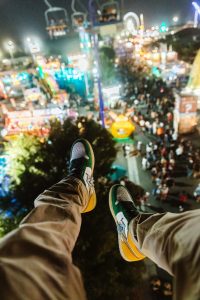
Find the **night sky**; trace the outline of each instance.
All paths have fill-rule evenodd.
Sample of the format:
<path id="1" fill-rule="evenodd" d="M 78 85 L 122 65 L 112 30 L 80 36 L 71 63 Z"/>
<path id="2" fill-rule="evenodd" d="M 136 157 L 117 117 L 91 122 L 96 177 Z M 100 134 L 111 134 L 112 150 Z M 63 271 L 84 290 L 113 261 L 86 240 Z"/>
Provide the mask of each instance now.
<path id="1" fill-rule="evenodd" d="M 25 36 L 32 35 L 36 35 L 44 39 L 48 37 L 45 31 L 45 26 L 44 13 L 47 8 L 43 1 L 44 0 L 0 0 L 0 48 L 4 38 L 16 40 L 19 39 L 23 40 Z M 146 25 L 153 25 L 164 21 L 168 24 L 174 15 L 179 15 L 182 22 L 193 19 L 193 13 L 192 0 L 124 0 L 125 4 L 125 12 L 130 10 L 139 14 L 143 12 Z M 67 7 L 69 12 L 71 12 L 70 7 L 71 0 L 49 0 L 53 5 Z M 87 5 L 88 0 L 79 0 L 83 3 Z M 99 0 L 100 3 L 104 1 Z"/>

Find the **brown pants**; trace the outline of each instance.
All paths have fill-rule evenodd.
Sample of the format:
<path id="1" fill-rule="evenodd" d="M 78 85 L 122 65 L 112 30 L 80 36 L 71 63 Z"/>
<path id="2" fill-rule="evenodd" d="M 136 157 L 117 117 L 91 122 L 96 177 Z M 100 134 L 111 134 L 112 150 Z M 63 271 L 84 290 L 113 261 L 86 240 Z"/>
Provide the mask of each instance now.
<path id="1" fill-rule="evenodd" d="M 79 270 L 73 265 L 71 255 L 73 249 L 79 233 L 81 224 L 81 209 L 86 205 L 88 196 L 86 189 L 82 183 L 77 179 L 73 178 L 67 178 L 42 193 L 35 201 L 35 207 L 31 212 L 23 221 L 17 230 L 13 231 L 2 239 L 0 245 L 0 300 L 41 300 L 46 299 L 57 300 L 62 299 L 79 300 L 86 299 L 85 291 Z M 132 221 L 132 229 L 137 238 L 136 242 L 143 253 L 153 260 L 154 262 L 171 274 L 175 276 L 175 300 L 200 300 L 200 241 L 199 237 L 200 233 L 200 210 L 196 210 L 180 214 L 171 214 L 171 213 L 151 215 L 147 214 Z"/>

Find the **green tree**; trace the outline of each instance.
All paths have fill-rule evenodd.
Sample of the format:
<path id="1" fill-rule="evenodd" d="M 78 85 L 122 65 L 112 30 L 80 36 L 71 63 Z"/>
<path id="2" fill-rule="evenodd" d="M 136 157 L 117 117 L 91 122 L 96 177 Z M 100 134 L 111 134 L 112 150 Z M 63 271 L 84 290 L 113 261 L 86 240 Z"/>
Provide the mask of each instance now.
<path id="1" fill-rule="evenodd" d="M 157 43 L 159 46 L 159 42 L 162 43 L 167 44 L 168 47 L 172 45 L 173 50 L 177 52 L 180 60 L 183 60 L 189 63 L 192 63 L 197 53 L 200 48 L 200 32 L 199 28 L 186 28 L 180 31 L 179 31 L 173 35 L 167 35 L 166 38 L 159 41 Z"/>
<path id="2" fill-rule="evenodd" d="M 98 124 L 91 120 L 86 120 L 85 118 L 81 118 L 75 123 L 68 119 L 62 124 L 57 121 L 52 123 L 50 134 L 48 140 L 41 139 L 28 135 L 20 136 L 13 142 L 6 145 L 5 149 L 10 158 L 10 166 L 9 171 L 12 181 L 12 190 L 14 197 L 18 200 L 19 208 L 30 210 L 33 205 L 33 199 L 46 188 L 67 175 L 67 164 L 70 154 L 70 149 L 73 141 L 80 137 L 83 137 L 89 140 L 92 144 L 95 152 L 96 160 L 96 165 L 94 177 L 98 178 L 106 176 L 109 171 L 112 163 L 115 158 L 116 154 L 115 144 L 110 134 Z M 8 207 L 11 205 L 8 202 Z"/>
<path id="3" fill-rule="evenodd" d="M 38 138 L 37 140 L 33 135 L 21 135 L 16 139 L 14 140 L 10 143 L 5 143 L 5 151 L 9 158 L 10 159 L 9 174 L 14 182 L 16 183 L 14 184 L 20 184 L 19 179 L 26 169 L 26 166 L 24 162 L 28 161 L 32 156 L 36 153 L 40 143 Z"/>

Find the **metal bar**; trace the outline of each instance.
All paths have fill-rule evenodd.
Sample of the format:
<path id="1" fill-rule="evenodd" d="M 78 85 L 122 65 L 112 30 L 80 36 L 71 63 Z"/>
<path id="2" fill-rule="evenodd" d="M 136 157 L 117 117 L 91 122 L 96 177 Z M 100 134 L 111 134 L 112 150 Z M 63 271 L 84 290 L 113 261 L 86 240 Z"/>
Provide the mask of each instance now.
<path id="1" fill-rule="evenodd" d="M 99 101 L 99 111 L 100 117 L 102 124 L 102 126 L 105 128 L 104 108 L 104 104 L 102 88 L 101 81 L 100 66 L 100 62 L 98 48 L 98 35 L 93 33 L 94 43 L 94 51 L 95 57 L 97 64 L 98 75 L 97 78 L 98 87 Z M 95 21 L 95 11 L 93 5 L 94 0 L 89 0 L 89 14 L 92 28 L 93 28 Z"/>

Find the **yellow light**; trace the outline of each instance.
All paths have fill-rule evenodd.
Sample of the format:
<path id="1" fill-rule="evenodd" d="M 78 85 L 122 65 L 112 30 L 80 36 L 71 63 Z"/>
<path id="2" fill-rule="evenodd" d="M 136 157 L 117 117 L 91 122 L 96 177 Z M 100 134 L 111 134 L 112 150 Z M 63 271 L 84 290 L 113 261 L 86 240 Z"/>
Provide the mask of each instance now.
<path id="1" fill-rule="evenodd" d="M 130 120 L 129 121 L 127 117 L 123 115 L 119 115 L 116 119 L 114 123 L 112 125 L 110 129 L 110 130 L 112 134 L 115 138 L 127 138 L 135 131 L 135 127 L 133 123 Z"/>
<path id="2" fill-rule="evenodd" d="M 147 53 L 143 56 L 147 59 L 150 59 L 151 58 L 151 54 L 149 53 Z"/>

